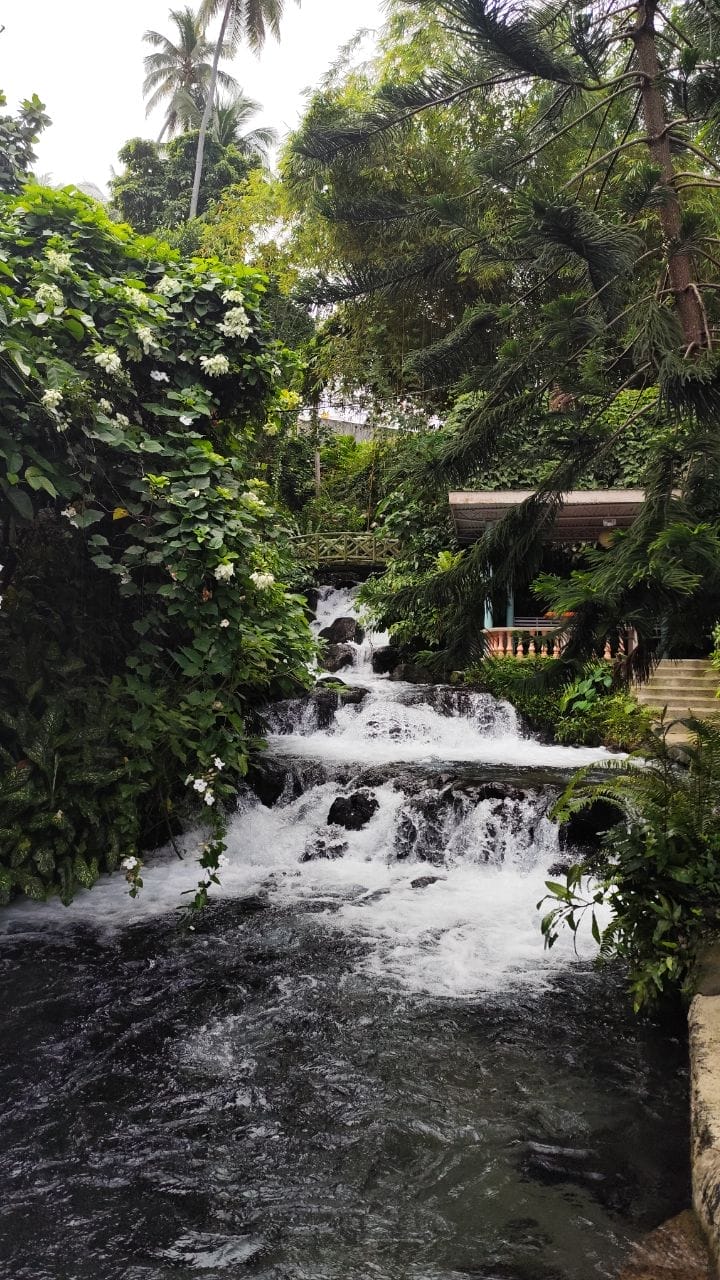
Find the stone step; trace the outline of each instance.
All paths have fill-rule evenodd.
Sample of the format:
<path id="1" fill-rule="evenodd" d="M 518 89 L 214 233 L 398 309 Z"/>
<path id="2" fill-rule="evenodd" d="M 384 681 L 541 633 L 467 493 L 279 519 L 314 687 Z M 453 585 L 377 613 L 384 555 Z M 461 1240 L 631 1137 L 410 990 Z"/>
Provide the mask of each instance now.
<path id="1" fill-rule="evenodd" d="M 674 676 L 670 674 L 655 675 L 648 681 L 637 687 L 643 688 L 650 688 L 658 686 L 665 687 L 686 687 L 711 689 L 720 687 L 720 681 L 715 672 L 707 675 L 682 675 Z"/>
<path id="2" fill-rule="evenodd" d="M 705 671 L 715 671 L 715 668 L 710 661 L 710 658 L 683 658 L 675 663 L 673 658 L 662 658 L 655 668 L 655 671 L 673 671 L 678 676 L 683 672 L 691 672 L 693 673 Z"/>
<path id="3" fill-rule="evenodd" d="M 639 698 L 648 697 L 655 699 L 662 697 L 700 698 L 702 700 L 712 700 L 718 696 L 718 686 L 712 685 L 692 685 L 650 684 L 636 691 L 635 696 Z"/>
<path id="4" fill-rule="evenodd" d="M 656 707 L 660 710 L 665 707 L 671 712 L 686 712 L 690 709 L 697 716 L 720 716 L 720 704 L 715 697 L 705 700 L 698 698 L 648 698 L 641 701 L 641 707 Z"/>

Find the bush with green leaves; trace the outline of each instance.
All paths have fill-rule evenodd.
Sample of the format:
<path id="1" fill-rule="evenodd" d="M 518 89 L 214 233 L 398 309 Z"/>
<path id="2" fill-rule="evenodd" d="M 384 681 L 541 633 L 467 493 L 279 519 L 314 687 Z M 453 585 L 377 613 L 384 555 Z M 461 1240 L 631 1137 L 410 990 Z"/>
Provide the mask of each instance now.
<path id="1" fill-rule="evenodd" d="M 552 812 L 559 822 L 602 799 L 619 808 L 625 820 L 606 833 L 600 850 L 571 868 L 564 883 L 547 881 L 551 906 L 541 922 L 547 945 L 552 947 L 563 926 L 575 932 L 588 915 L 602 959 L 619 958 L 627 965 L 630 991 L 637 1010 L 676 990 L 689 991 L 694 964 L 704 945 L 717 937 L 720 918 L 720 834 L 716 817 L 720 808 L 720 729 L 710 722 L 687 721 L 693 740 L 683 748 L 682 760 L 668 741 L 668 724 L 649 734 L 643 743 L 641 759 L 605 764 L 605 778 L 599 782 L 587 768 L 577 772 Z M 609 908 L 607 923 L 603 923 L 599 908 Z"/>
<path id="2" fill-rule="evenodd" d="M 466 681 L 480 685 L 495 696 L 510 701 L 533 729 L 561 743 L 595 746 L 604 745 L 612 749 L 631 750 L 639 746 L 651 730 L 653 716 L 649 709 L 640 705 L 630 692 L 615 689 L 615 678 L 612 663 L 605 661 L 588 664 L 574 677 L 572 667 L 556 658 L 530 657 L 520 660 L 514 657 L 488 659 L 464 673 Z"/>
<path id="3" fill-rule="evenodd" d="M 222 852 L 222 800 L 231 800 L 259 738 L 254 708 L 264 697 L 288 695 L 305 681 L 313 650 L 290 539 L 258 474 L 264 434 L 279 430 L 293 398 L 294 359 L 273 340 L 262 317 L 263 276 L 203 259 L 183 262 L 168 247 L 115 226 L 98 205 L 77 194 L 27 186 L 19 196 L 0 196 L 0 518 L 2 522 L 0 652 L 8 713 L 0 733 L 5 778 L 0 817 L 2 893 L 60 891 L 65 895 L 120 859 L 136 887 L 140 845 L 171 835 L 196 804 L 210 821 L 214 835 L 204 852 L 200 899 Z M 41 824 L 29 842 L 17 834 L 26 822 L 28 804 Z M 15 657 L 26 649 L 33 659 L 20 671 Z"/>

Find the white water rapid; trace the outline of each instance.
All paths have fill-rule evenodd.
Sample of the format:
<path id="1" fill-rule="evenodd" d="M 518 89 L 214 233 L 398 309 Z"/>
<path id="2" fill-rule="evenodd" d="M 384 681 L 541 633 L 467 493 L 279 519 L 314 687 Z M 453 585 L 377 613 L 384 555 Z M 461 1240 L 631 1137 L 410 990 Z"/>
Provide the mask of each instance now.
<path id="1" fill-rule="evenodd" d="M 524 733 L 512 706 L 483 693 L 393 681 L 372 671 L 372 656 L 387 638 L 372 634 L 351 645 L 355 665 L 339 672 L 352 703 L 331 689 L 274 706 L 268 710 L 269 752 L 265 762 L 271 793 L 244 790 L 229 831 L 227 865 L 218 895 L 234 898 L 263 891 L 274 904 L 308 903 L 331 930 L 344 932 L 366 944 L 359 968 L 376 980 L 426 995 L 460 997 L 521 984 L 542 984 L 577 958 L 567 938 L 550 953 L 543 951 L 537 903 L 544 895 L 548 869 L 562 857 L 557 827 L 545 816 L 569 769 L 605 757 L 605 751 L 549 746 Z M 65 910 L 57 904 L 20 904 L 7 913 L 0 927 L 14 931 L 88 919 L 111 931 L 135 920 L 171 912 L 197 881 L 197 832 L 183 840 L 184 862 L 165 851 L 147 863 L 141 897 L 129 900 L 121 878 L 107 878 Z M 356 617 L 355 589 L 321 588 L 315 627 L 318 632 L 340 617 Z M 329 820 L 337 801 L 361 806 L 361 820 Z M 586 939 L 585 955 L 594 949 Z"/>

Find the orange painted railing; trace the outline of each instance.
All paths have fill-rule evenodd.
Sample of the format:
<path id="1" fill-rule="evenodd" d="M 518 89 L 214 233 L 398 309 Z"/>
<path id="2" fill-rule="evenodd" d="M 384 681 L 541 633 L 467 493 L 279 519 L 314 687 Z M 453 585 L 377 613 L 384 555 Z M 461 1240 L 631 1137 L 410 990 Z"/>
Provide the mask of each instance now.
<path id="1" fill-rule="evenodd" d="M 567 643 L 566 637 L 555 623 L 527 628 L 521 626 L 488 628 L 485 632 L 488 642 L 488 657 L 512 657 L 519 659 L 536 656 L 551 657 L 561 657 Z M 631 631 L 613 647 L 609 639 L 605 644 L 602 656 L 607 659 L 631 653 L 636 645 L 635 633 Z"/>

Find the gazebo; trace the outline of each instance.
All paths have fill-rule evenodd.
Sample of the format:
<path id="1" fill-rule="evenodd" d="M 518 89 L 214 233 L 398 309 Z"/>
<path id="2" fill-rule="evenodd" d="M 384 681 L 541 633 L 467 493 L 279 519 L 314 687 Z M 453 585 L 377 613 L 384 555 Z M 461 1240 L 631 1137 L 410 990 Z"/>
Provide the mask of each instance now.
<path id="1" fill-rule="evenodd" d="M 564 493 L 552 523 L 544 531 L 543 538 L 549 543 L 570 545 L 584 542 L 603 543 L 615 530 L 628 528 L 637 517 L 646 497 L 642 489 L 615 489 L 611 490 L 574 490 Z M 533 496 L 534 489 L 490 491 L 459 491 L 449 493 L 450 508 L 458 541 L 462 545 L 469 545 L 478 540 L 490 526 L 497 523 L 509 512 Z M 548 643 L 542 637 L 557 629 L 558 622 L 548 617 L 516 617 L 514 599 L 510 594 L 507 599 L 504 626 L 496 626 L 491 601 L 486 602 L 485 629 L 490 633 L 490 652 L 500 655 L 516 653 L 523 656 L 517 647 L 517 632 L 531 632 L 535 652 L 548 652 Z M 556 653 L 561 646 L 561 641 L 553 646 Z"/>

